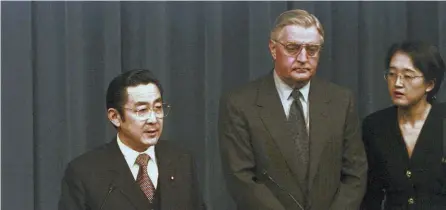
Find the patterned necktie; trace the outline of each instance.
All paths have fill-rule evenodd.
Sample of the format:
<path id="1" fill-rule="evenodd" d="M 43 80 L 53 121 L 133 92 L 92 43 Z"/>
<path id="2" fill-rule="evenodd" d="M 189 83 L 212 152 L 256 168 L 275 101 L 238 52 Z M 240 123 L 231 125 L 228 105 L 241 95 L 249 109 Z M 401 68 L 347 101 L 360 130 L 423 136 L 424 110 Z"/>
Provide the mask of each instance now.
<path id="1" fill-rule="evenodd" d="M 140 154 L 137 158 L 135 162 L 137 164 L 140 166 L 136 181 L 140 186 L 141 189 L 151 204 L 153 200 L 155 192 L 155 188 L 148 174 L 147 169 L 148 161 L 150 160 L 150 156 L 146 154 Z"/>
<path id="2" fill-rule="evenodd" d="M 300 99 L 302 96 L 301 92 L 295 88 L 291 94 L 294 100 L 290 108 L 288 120 L 291 129 L 293 134 L 293 139 L 295 140 L 297 157 L 302 161 L 303 165 L 298 167 L 301 172 L 300 180 L 304 186 L 307 184 L 308 175 L 309 159 L 309 137 L 307 131 L 305 119 L 304 117 L 302 105 Z"/>

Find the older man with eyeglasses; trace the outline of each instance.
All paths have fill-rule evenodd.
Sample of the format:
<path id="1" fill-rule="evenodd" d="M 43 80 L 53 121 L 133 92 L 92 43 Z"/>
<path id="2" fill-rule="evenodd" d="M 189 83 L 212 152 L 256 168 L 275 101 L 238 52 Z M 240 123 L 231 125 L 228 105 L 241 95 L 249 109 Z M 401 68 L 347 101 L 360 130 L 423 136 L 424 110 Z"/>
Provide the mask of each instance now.
<path id="1" fill-rule="evenodd" d="M 315 75 L 324 41 L 324 30 L 318 19 L 313 15 L 303 10 L 291 10 L 283 13 L 278 17 L 270 35 L 269 47 L 274 63 L 274 69 L 268 74 L 224 96 L 221 101 L 219 123 L 219 137 L 223 167 L 229 189 L 239 209 L 248 210 L 284 209 L 341 210 L 358 210 L 365 192 L 367 168 L 367 162 L 361 135 L 359 119 L 351 91 L 318 78 Z"/>
<path id="2" fill-rule="evenodd" d="M 159 141 L 163 128 L 163 119 L 169 114 L 170 106 L 163 101 L 161 85 L 149 70 L 138 69 L 125 72 L 113 79 L 109 85 L 106 98 L 106 103 L 108 118 L 117 130 L 117 136 L 109 143 L 80 156 L 68 164 L 62 183 L 62 190 L 59 202 L 59 210 L 125 210 L 129 209 L 142 210 L 154 209 L 159 210 L 186 209 L 205 209 L 199 190 L 195 168 L 195 163 L 191 154 L 173 145 L 168 141 Z"/>

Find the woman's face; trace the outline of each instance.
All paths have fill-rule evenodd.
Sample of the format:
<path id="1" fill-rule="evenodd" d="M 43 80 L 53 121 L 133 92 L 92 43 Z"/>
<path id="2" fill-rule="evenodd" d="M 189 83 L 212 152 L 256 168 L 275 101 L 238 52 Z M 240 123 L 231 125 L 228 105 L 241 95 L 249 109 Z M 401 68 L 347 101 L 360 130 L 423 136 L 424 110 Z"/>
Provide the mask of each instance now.
<path id="1" fill-rule="evenodd" d="M 429 82 L 426 82 L 422 72 L 418 69 L 414 67 L 412 60 L 406 53 L 400 52 L 396 52 L 392 57 L 390 62 L 388 71 L 386 77 L 388 88 L 393 104 L 405 107 L 412 106 L 421 102 L 427 100 L 427 93 L 433 89 L 435 84 L 433 81 Z"/>

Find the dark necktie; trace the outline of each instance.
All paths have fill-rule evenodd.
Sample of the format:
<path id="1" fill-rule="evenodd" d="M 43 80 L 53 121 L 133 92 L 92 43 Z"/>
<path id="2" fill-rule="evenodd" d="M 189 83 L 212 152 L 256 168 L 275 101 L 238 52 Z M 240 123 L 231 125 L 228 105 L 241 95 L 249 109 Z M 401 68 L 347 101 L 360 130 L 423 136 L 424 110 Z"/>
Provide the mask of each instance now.
<path id="1" fill-rule="evenodd" d="M 298 167 L 301 173 L 299 177 L 303 187 L 306 188 L 308 183 L 307 179 L 308 179 L 309 155 L 309 137 L 307 133 L 305 118 L 304 117 L 302 105 L 300 101 L 301 93 L 298 89 L 294 89 L 291 96 L 294 100 L 290 108 L 288 120 L 291 129 L 293 134 L 293 138 L 295 141 L 297 158 L 299 158 L 303 165 Z"/>
<path id="2" fill-rule="evenodd" d="M 137 164 L 140 166 L 136 181 L 139 184 L 141 189 L 151 204 L 153 200 L 155 192 L 155 188 L 148 174 L 147 167 L 149 159 L 150 161 L 150 156 L 146 154 L 140 154 L 137 158 L 135 162 Z"/>

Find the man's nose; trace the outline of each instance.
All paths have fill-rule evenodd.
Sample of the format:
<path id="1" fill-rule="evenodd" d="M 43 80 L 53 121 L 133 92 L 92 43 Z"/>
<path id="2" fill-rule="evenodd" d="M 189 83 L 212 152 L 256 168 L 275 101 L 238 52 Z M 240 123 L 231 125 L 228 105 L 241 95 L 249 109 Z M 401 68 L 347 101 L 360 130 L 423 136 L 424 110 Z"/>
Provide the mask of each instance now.
<path id="1" fill-rule="evenodd" d="M 298 53 L 296 57 L 297 61 L 302 62 L 306 62 L 308 61 L 308 57 L 305 47 L 302 47 L 302 48 Z"/>
<path id="2" fill-rule="evenodd" d="M 404 86 L 403 85 L 403 80 L 401 76 L 399 75 L 397 75 L 397 77 L 395 81 L 395 86 L 400 87 Z"/>
<path id="3" fill-rule="evenodd" d="M 147 122 L 150 123 L 156 123 L 157 121 L 156 115 L 155 112 L 152 111 L 151 110 L 147 119 Z"/>

